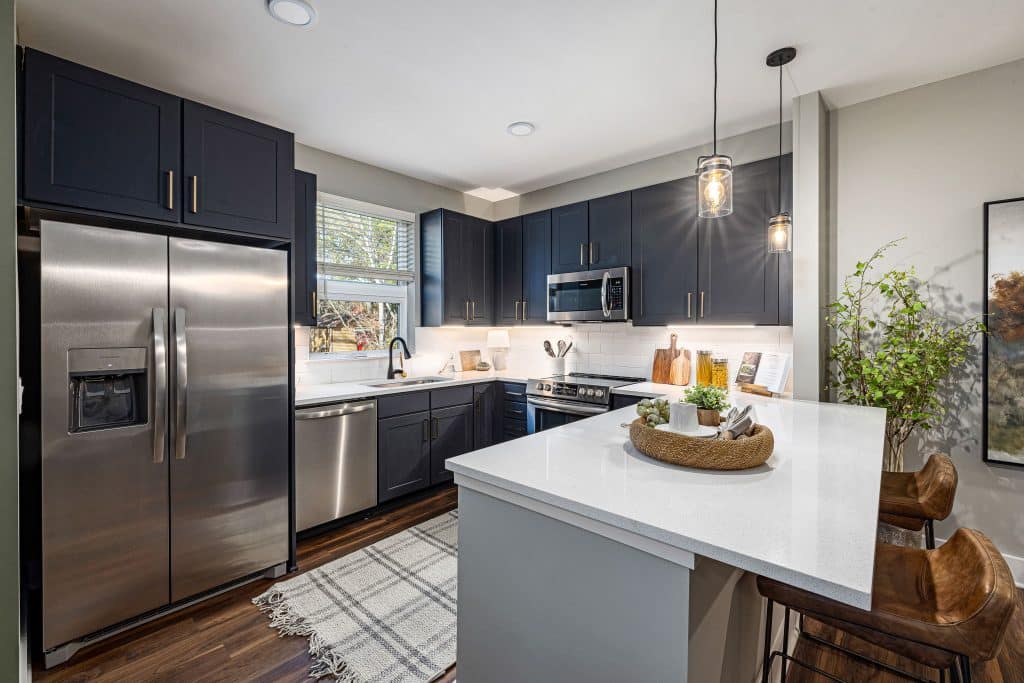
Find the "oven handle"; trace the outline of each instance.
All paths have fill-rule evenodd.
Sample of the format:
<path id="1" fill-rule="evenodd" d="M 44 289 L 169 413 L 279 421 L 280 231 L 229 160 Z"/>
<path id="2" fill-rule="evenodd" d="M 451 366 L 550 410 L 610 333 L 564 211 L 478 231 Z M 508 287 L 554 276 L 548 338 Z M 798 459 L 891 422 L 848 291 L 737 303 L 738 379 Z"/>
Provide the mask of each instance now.
<path id="1" fill-rule="evenodd" d="M 610 317 L 611 311 L 607 298 L 607 289 L 610 276 L 610 272 L 606 271 L 602 275 L 601 296 L 601 303 L 603 316 L 606 318 Z"/>
<path id="2" fill-rule="evenodd" d="M 561 401 L 538 398 L 532 396 L 527 398 L 527 403 L 539 408 L 546 408 L 569 414 L 587 416 L 602 414 L 608 411 L 607 407 L 603 406 L 594 406 Z"/>

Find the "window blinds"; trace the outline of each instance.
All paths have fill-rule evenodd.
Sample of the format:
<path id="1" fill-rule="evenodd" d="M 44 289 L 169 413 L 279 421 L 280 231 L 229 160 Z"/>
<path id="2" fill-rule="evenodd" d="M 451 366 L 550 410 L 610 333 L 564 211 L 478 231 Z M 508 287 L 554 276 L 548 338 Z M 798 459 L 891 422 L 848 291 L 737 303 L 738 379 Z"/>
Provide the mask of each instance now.
<path id="1" fill-rule="evenodd" d="M 415 247 L 414 224 L 409 221 L 357 211 L 335 203 L 321 195 L 317 205 L 317 254 L 319 272 L 329 278 L 345 280 L 410 282 L 414 280 Z"/>

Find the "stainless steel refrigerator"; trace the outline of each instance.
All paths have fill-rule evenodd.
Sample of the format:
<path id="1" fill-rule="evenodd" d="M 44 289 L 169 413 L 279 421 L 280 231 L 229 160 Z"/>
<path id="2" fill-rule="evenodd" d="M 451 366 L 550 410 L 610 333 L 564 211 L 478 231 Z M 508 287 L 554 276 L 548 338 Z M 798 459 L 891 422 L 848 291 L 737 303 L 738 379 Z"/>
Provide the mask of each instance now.
<path id="1" fill-rule="evenodd" d="M 45 221 L 40 225 L 42 585 L 42 643 L 51 664 L 71 655 L 83 637 L 268 568 L 281 569 L 288 558 L 289 396 L 288 262 L 284 251 Z"/>

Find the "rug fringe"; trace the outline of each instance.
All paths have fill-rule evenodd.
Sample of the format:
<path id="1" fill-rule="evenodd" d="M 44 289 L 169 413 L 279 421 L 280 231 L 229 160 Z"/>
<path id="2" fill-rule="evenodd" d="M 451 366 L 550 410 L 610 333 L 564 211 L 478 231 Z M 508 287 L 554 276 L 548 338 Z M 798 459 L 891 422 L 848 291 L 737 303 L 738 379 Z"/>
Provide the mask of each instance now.
<path id="1" fill-rule="evenodd" d="M 308 652 L 315 661 L 309 672 L 311 677 L 318 679 L 328 676 L 334 677 L 338 683 L 361 683 L 360 677 L 338 653 L 331 650 L 318 633 L 308 624 L 304 618 L 296 614 L 284 598 L 284 593 L 275 586 L 263 594 L 252 599 L 253 604 L 270 617 L 270 627 L 279 631 L 279 637 L 290 636 L 308 637 Z"/>

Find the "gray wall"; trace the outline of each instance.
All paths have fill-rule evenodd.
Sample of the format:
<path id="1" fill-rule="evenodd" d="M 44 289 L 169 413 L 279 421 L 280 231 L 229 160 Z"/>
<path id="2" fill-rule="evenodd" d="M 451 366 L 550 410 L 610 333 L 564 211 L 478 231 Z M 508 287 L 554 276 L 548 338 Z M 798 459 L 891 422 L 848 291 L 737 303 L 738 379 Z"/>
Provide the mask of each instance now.
<path id="1" fill-rule="evenodd" d="M 487 219 L 491 219 L 493 206 L 491 202 L 447 188 L 297 143 L 295 149 L 295 168 L 317 174 L 319 190 L 347 198 L 376 204 L 390 208 L 419 213 L 438 208 L 444 208 L 459 211 Z"/>
<path id="2" fill-rule="evenodd" d="M 712 153 L 710 144 L 673 153 L 535 191 L 494 203 L 494 219 L 498 220 L 619 192 L 638 188 L 693 175 L 698 156 Z M 778 152 L 778 126 L 771 126 L 718 141 L 718 151 L 732 156 L 736 165 L 776 156 Z M 791 126 L 787 122 L 784 126 L 783 153 L 791 151 Z"/>
<path id="3" fill-rule="evenodd" d="M 834 111 L 830 121 L 831 191 L 837 280 L 852 270 L 855 263 L 886 241 L 905 235 L 907 239 L 888 262 L 895 266 L 911 265 L 945 291 L 945 310 L 953 316 L 981 315 L 983 303 L 983 247 L 982 206 L 985 201 L 1024 196 L 1024 59 Z M 943 426 L 928 436 L 920 448 L 926 452 L 941 450 L 952 454 L 961 477 L 954 513 L 940 528 L 937 535 L 945 538 L 958 526 L 974 527 L 989 535 L 1004 554 L 1024 558 L 1024 468 L 995 467 L 982 462 L 980 362 L 974 362 L 948 401 L 950 412 Z M 1009 558 L 1016 566 L 1018 582 L 1024 578 L 1022 561 Z M 907 468 L 916 468 L 920 461 L 908 452 Z"/>
<path id="4" fill-rule="evenodd" d="M 14 0 L 0 0 L 0 41 L 7 45 L 0 60 L 0 91 L 8 93 L 0 101 L 0 173 L 0 559 L 0 634 L 0 680 L 17 681 L 22 667 L 23 644 L 20 634 L 20 596 L 18 548 L 18 441 L 17 402 L 17 335 L 15 189 L 15 76 L 16 62 L 14 58 L 15 35 Z"/>

